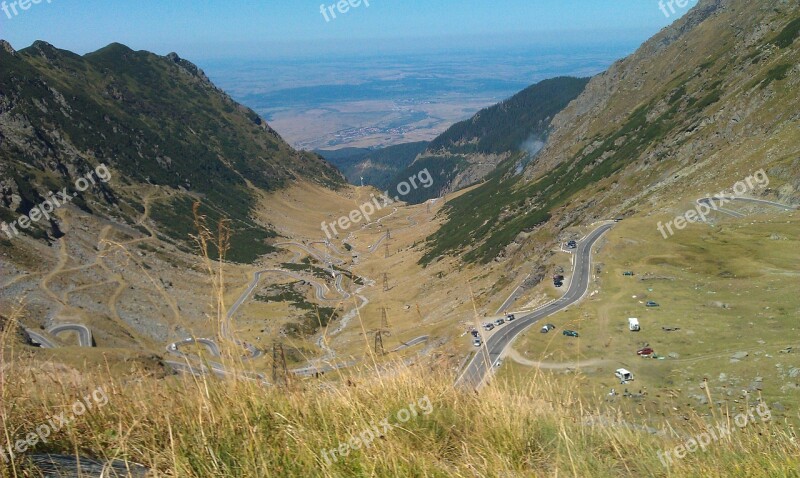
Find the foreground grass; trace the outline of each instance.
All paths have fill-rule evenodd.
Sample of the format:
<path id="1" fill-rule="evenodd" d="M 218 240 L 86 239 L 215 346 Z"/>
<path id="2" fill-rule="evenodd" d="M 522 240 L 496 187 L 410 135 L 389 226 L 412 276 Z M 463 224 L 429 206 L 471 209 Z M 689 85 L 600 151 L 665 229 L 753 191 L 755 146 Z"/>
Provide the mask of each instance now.
<path id="1" fill-rule="evenodd" d="M 702 421 L 698 416 L 681 425 L 683 438 L 655 436 L 626 425 L 615 415 L 583 401 L 540 376 L 525 384 L 493 384 L 476 393 L 453 389 L 452 375 L 420 366 L 401 366 L 380 378 L 355 372 L 343 383 L 298 382 L 289 388 L 264 387 L 251 382 L 196 378 L 180 378 L 156 381 L 145 377 L 120 379 L 102 371 L 77 374 L 20 359 L 4 366 L 0 420 L 3 444 L 25 437 L 55 414 L 71 410 L 76 401 L 102 386 L 109 401 L 76 418 L 73 422 L 28 453 L 53 452 L 105 459 L 120 458 L 147 465 L 158 476 L 203 477 L 498 476 L 502 477 L 549 476 L 795 476 L 800 462 L 792 430 L 780 423 L 754 423 L 707 447 L 664 468 L 656 452 L 670 449 L 702 431 Z M 336 448 L 376 425 L 380 432 L 370 447 L 350 450 L 347 457 L 326 460 L 321 451 Z M 33 476 L 23 471 L 24 453 L 14 465 L 0 463 L 0 477 Z M 402 419 L 412 403 L 417 413 L 403 423 Z M 383 431 L 382 420 L 399 425 Z"/>

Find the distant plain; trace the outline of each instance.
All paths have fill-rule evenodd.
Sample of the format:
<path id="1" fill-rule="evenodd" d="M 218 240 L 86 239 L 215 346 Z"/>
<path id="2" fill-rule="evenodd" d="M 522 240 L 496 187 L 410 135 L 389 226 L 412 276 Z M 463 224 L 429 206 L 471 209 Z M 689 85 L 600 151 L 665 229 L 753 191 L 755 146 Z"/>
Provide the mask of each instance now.
<path id="1" fill-rule="evenodd" d="M 349 147 L 380 147 L 409 142 L 431 140 L 454 123 L 468 118 L 481 109 L 503 100 L 532 84 L 547 78 L 564 75 L 591 76 L 605 69 L 616 59 L 632 51 L 634 45 L 621 45 L 611 48 L 555 48 L 433 52 L 375 57 L 351 56 L 273 60 L 233 60 L 205 62 L 201 65 L 212 80 L 239 101 L 257 111 L 294 147 L 307 150 Z"/>

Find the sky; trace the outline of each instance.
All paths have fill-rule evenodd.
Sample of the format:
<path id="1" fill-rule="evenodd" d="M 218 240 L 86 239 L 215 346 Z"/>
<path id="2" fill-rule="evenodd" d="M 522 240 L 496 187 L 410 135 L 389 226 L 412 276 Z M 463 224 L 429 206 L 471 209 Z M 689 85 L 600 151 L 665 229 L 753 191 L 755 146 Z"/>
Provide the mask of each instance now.
<path id="1" fill-rule="evenodd" d="M 44 40 L 59 48 L 82 54 L 96 50 L 112 42 L 123 43 L 136 50 L 142 49 L 164 54 L 174 51 L 189 59 L 268 58 L 300 56 L 376 54 L 392 51 L 452 48 L 483 48 L 525 43 L 564 43 L 587 44 L 609 41 L 642 41 L 682 15 L 698 2 L 691 0 L 682 8 L 674 2 L 674 13 L 664 0 L 351 0 L 358 7 L 349 7 L 344 14 L 333 0 L 0 0 L 0 37 L 19 49 L 29 46 L 34 40 Z"/>

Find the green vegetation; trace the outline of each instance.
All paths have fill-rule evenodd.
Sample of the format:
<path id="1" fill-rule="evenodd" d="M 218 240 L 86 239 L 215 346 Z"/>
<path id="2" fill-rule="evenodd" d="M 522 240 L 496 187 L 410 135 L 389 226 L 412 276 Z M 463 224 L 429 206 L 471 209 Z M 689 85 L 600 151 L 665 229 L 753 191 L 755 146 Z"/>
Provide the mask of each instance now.
<path id="1" fill-rule="evenodd" d="M 781 64 L 768 71 L 764 80 L 761 84 L 761 88 L 764 89 L 770 84 L 775 81 L 780 81 L 786 79 L 789 71 L 794 67 L 790 64 Z"/>
<path id="2" fill-rule="evenodd" d="M 530 231 L 549 220 L 554 209 L 564 204 L 575 194 L 612 175 L 638 158 L 651 144 L 664 138 L 675 126 L 675 118 L 680 106 L 676 102 L 671 108 L 649 123 L 647 118 L 653 104 L 642 106 L 633 111 L 619 129 L 602 141 L 601 145 L 590 151 L 587 147 L 570 161 L 565 161 L 538 180 L 530 183 L 521 182 L 518 177 L 510 175 L 519 158 L 515 157 L 501 164 L 485 184 L 449 202 L 447 208 L 448 222 L 428 239 L 428 250 L 419 262 L 425 266 L 441 255 L 464 253 L 463 258 L 466 262 L 488 263 L 521 232 Z"/>
<path id="3" fill-rule="evenodd" d="M 429 142 L 411 142 L 374 150 L 351 148 L 339 151 L 318 151 L 322 156 L 340 170 L 351 184 L 360 185 L 363 176 L 365 185 L 371 185 L 381 190 L 385 190 L 390 187 L 392 178 L 400 171 L 409 166 L 417 156 L 427 148 Z"/>
<path id="4" fill-rule="evenodd" d="M 251 261 L 266 249 L 260 246 L 265 235 L 248 221 L 255 199 L 252 187 L 271 192 L 300 177 L 334 189 L 342 184 L 341 175 L 315 154 L 294 151 L 251 110 L 236 103 L 214 86 L 197 67 L 173 54 L 164 57 L 114 44 L 82 57 L 40 41 L 14 55 L 0 49 L 0 87 L 8 101 L 10 112 L 29 121 L 34 131 L 27 134 L 34 141 L 26 150 L 16 150 L 11 142 L 0 151 L 0 159 L 24 197 L 20 210 L 23 214 L 44 192 L 73 185 L 72 170 L 82 175 L 98 162 L 107 163 L 115 181 L 124 184 L 151 184 L 187 190 L 198 195 L 234 221 L 246 223 L 234 236 L 231 258 L 238 261 Z M 123 203 L 122 209 L 141 210 L 139 196 L 110 189 L 112 184 L 99 184 L 74 201 L 84 211 L 98 213 L 91 204 L 111 206 Z M 163 210 L 154 216 L 160 227 L 174 239 L 185 241 L 192 217 L 182 218 Z M 54 158 L 43 160 L 37 152 L 51 150 Z M 91 152 L 92 159 L 74 154 L 75 150 Z M 179 200 L 177 204 L 180 215 L 188 209 Z M 55 146 L 67 141 L 71 147 Z"/>
<path id="5" fill-rule="evenodd" d="M 427 150 L 434 154 L 444 151 L 454 154 L 482 153 L 486 154 L 519 151 L 526 149 L 524 143 L 532 139 L 545 140 L 552 118 L 583 92 L 590 79 L 586 78 L 558 77 L 537 83 L 501 103 L 482 110 L 468 120 L 457 123 L 431 142 Z"/>
<path id="6" fill-rule="evenodd" d="M 396 173 L 388 184 L 390 196 L 397 196 L 397 185 L 427 168 L 434 180 L 433 187 L 416 189 L 399 199 L 412 204 L 417 204 L 439 196 L 451 183 L 454 178 L 469 167 L 470 154 L 499 154 L 519 152 L 533 153 L 548 136 L 551 119 L 584 90 L 590 79 L 586 78 L 558 77 L 540 82 L 504 101 L 481 111 L 468 120 L 455 124 L 429 144 L 423 156 L 405 168 Z"/>
<path id="7" fill-rule="evenodd" d="M 223 215 L 218 209 L 210 207 L 207 203 L 201 201 L 198 213 L 205 217 L 209 227 L 214 228 L 223 220 L 230 220 L 230 246 L 225 256 L 226 260 L 239 263 L 251 263 L 262 255 L 274 252 L 276 249 L 266 242 L 270 239 L 274 238 L 278 235 L 273 231 L 262 228 L 246 217 L 234 217 Z M 156 203 L 152 205 L 151 215 L 152 219 L 161 225 L 161 229 L 175 242 L 196 253 L 195 246 L 190 237 L 198 234 L 198 226 L 195 222 L 193 207 L 196 200 L 190 197 L 183 196 L 172 199 L 165 203 Z M 219 251 L 211 244 L 209 254 L 212 259 L 218 259 Z M 228 209 L 233 213 L 246 213 L 248 208 Z"/>
<path id="8" fill-rule="evenodd" d="M 771 42 L 782 49 L 790 47 L 800 35 L 800 16 L 789 23 Z"/>
<path id="9" fill-rule="evenodd" d="M 391 181 L 388 191 L 390 197 L 398 196 L 400 200 L 412 204 L 418 204 L 430 199 L 440 196 L 442 189 L 446 186 L 462 171 L 468 166 L 467 160 L 461 156 L 430 156 L 419 159 L 407 168 L 399 172 Z M 425 188 L 417 181 L 417 188 L 412 188 L 408 194 L 400 196 L 397 188 L 399 184 L 405 182 L 410 185 L 409 178 L 417 175 L 426 168 L 429 172 L 433 182 L 431 187 Z"/>

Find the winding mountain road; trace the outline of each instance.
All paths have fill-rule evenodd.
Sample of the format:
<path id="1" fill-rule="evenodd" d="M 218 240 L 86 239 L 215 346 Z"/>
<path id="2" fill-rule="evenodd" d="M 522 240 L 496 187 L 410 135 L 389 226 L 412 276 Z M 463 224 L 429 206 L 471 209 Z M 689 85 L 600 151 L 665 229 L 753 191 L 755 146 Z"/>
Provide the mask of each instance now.
<path id="1" fill-rule="evenodd" d="M 26 329 L 24 330 L 33 343 L 38 345 L 42 348 L 54 349 L 58 347 L 57 345 L 48 338 L 38 332 L 31 329 Z"/>
<path id="2" fill-rule="evenodd" d="M 592 248 L 602 235 L 615 225 L 611 223 L 606 223 L 596 229 L 580 242 L 574 255 L 573 278 L 567 291 L 562 297 L 504 326 L 496 333 L 487 339 L 476 355 L 472 358 L 456 381 L 456 386 L 477 389 L 484 383 L 487 377 L 494 370 L 494 365 L 506 349 L 518 335 L 542 319 L 562 310 L 579 301 L 588 291 L 591 275 Z"/>
<path id="3" fill-rule="evenodd" d="M 47 334 L 54 337 L 66 332 L 75 332 L 78 336 L 79 347 L 94 347 L 94 342 L 91 330 L 86 326 L 79 324 L 61 324 L 52 327 L 47 330 Z M 41 333 L 32 329 L 24 329 L 31 340 L 42 348 L 48 348 L 52 349 L 60 347 L 54 342 L 48 337 Z"/>
<path id="4" fill-rule="evenodd" d="M 51 327 L 48 331 L 51 335 L 56 336 L 65 332 L 74 332 L 78 334 L 79 342 L 79 346 L 84 347 L 94 347 L 94 342 L 92 332 L 88 327 L 78 324 L 62 324 Z"/>
<path id="5" fill-rule="evenodd" d="M 770 206 L 782 209 L 788 211 L 797 210 L 798 207 L 761 199 L 740 197 L 707 197 L 696 200 L 698 204 L 703 204 L 709 207 L 713 210 L 738 218 L 746 217 L 746 214 L 724 208 L 723 208 L 715 203 L 720 202 L 723 200 L 729 202 L 734 201 L 747 202 Z"/>

